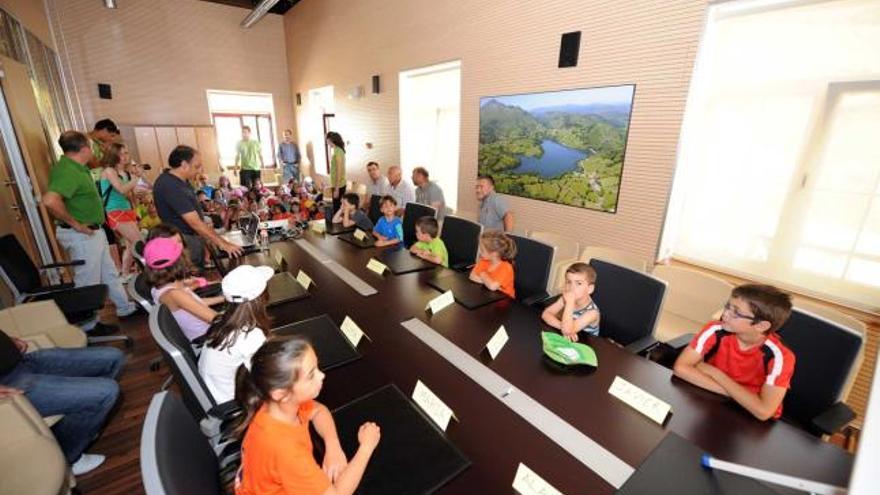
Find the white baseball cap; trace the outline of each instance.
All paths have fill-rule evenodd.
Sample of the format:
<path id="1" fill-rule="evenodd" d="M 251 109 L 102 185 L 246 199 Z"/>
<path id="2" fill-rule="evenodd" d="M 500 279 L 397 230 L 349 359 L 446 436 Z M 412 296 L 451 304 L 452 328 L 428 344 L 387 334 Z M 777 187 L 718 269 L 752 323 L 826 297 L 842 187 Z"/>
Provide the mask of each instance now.
<path id="1" fill-rule="evenodd" d="M 222 291 L 226 300 L 233 303 L 241 303 L 251 301 L 259 298 L 266 289 L 268 280 L 274 275 L 274 269 L 267 266 L 261 266 L 241 265 L 229 272 L 222 280 Z"/>

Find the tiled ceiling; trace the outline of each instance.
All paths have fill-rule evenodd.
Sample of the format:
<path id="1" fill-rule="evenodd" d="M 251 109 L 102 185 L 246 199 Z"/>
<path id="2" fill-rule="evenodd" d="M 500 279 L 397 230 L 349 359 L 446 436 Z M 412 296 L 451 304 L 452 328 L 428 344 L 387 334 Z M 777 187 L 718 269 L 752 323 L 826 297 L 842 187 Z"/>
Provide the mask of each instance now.
<path id="1" fill-rule="evenodd" d="M 240 7 L 244 9 L 251 10 L 262 1 L 260 0 L 203 0 L 208 2 Z M 300 0 L 279 0 L 269 12 L 282 15 L 295 5 Z"/>

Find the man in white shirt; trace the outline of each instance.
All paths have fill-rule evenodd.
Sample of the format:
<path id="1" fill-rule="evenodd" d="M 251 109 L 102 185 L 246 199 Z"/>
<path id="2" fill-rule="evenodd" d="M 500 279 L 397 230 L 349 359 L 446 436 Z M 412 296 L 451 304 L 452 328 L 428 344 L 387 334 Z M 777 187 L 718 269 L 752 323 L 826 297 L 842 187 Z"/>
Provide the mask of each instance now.
<path id="1" fill-rule="evenodd" d="M 389 189 L 388 194 L 395 198 L 398 207 L 397 214 L 402 215 L 407 203 L 415 201 L 415 195 L 414 190 L 411 184 L 402 178 L 402 171 L 400 166 L 396 165 L 389 167 L 388 172 Z"/>
<path id="2" fill-rule="evenodd" d="M 364 202 L 364 207 L 368 208 L 372 196 L 374 195 L 383 196 L 389 193 L 390 186 L 387 178 L 381 174 L 380 167 L 378 163 L 374 161 L 369 161 L 366 166 L 369 179 L 366 184 L 367 188 L 367 193 L 365 198 L 362 198 Z"/>

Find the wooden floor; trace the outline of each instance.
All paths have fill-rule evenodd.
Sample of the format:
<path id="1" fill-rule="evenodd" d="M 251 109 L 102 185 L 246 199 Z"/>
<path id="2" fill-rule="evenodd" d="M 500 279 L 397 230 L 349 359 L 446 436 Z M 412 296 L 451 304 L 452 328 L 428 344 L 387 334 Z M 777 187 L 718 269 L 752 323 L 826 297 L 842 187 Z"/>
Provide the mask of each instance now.
<path id="1" fill-rule="evenodd" d="M 150 400 L 170 373 L 164 363 L 156 373 L 149 370 L 150 361 L 161 356 L 159 350 L 149 333 L 146 314 L 141 313 L 120 323 L 121 332 L 134 339 L 134 348 L 128 349 L 118 346 L 126 352 L 127 362 L 119 378 L 122 395 L 122 403 L 99 438 L 87 451 L 104 455 L 108 458 L 101 467 L 77 479 L 77 487 L 82 494 L 117 494 L 132 495 L 144 493 L 140 472 L 140 440 L 142 425 Z"/>

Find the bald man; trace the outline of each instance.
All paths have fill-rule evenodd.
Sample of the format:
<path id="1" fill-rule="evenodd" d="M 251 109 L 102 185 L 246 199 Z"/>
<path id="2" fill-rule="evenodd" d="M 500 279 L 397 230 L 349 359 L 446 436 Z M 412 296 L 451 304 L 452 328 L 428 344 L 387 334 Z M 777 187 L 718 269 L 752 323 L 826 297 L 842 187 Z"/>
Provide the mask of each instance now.
<path id="1" fill-rule="evenodd" d="M 415 195 L 413 187 L 409 182 L 402 178 L 402 171 L 400 166 L 394 165 L 389 168 L 387 173 L 389 182 L 388 194 L 395 198 L 398 207 L 397 214 L 402 215 L 407 203 L 415 201 Z"/>

